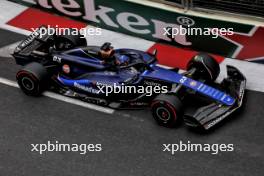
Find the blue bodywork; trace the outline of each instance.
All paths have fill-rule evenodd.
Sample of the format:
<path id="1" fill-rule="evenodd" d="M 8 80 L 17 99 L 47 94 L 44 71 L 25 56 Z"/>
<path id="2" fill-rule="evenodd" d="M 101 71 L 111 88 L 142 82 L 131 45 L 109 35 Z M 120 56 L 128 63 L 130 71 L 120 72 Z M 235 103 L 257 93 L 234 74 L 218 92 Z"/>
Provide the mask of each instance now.
<path id="1" fill-rule="evenodd" d="M 181 84 L 187 88 L 195 91 L 225 105 L 232 106 L 236 100 L 232 97 L 226 93 L 196 80 L 187 77 L 174 71 L 170 70 L 157 66 L 157 63 L 155 59 L 152 55 L 145 52 L 131 49 L 115 49 L 115 59 L 119 61 L 120 65 L 115 67 L 117 69 L 111 69 L 116 66 L 107 64 L 104 60 L 96 55 L 98 48 L 96 47 L 90 47 L 88 48 L 81 48 L 70 50 L 66 52 L 58 53 L 54 56 L 61 58 L 60 59 L 61 64 L 66 64 L 70 65 L 72 73 L 79 76 L 73 78 L 69 78 L 64 75 L 58 75 L 57 79 L 61 83 L 66 86 L 72 88 L 82 88 L 82 91 L 87 91 L 90 93 L 94 93 L 96 89 L 96 84 L 101 83 L 109 85 L 125 83 L 130 81 L 130 85 L 137 85 L 141 82 L 145 80 L 154 80 L 165 82 L 169 84 Z M 134 69 L 130 69 L 135 66 L 121 68 L 123 67 L 121 66 L 126 64 L 143 64 L 142 69 L 135 71 Z M 87 72 L 87 67 L 92 69 Z M 129 80 L 133 80 L 132 82 Z"/>
<path id="2" fill-rule="evenodd" d="M 219 74 L 220 70 L 219 66 L 213 58 L 207 54 L 203 53 L 198 54 L 187 64 L 188 70 L 180 75 L 178 68 L 168 69 L 158 66 L 156 56 L 158 50 L 154 50 L 152 54 L 142 51 L 130 49 L 114 49 L 108 41 L 101 46 L 87 46 L 86 40 L 80 38 L 76 40 L 68 36 L 57 36 L 48 34 L 40 38 L 39 32 L 35 32 L 15 48 L 13 55 L 17 64 L 26 66 L 18 72 L 16 77 L 19 85 L 24 92 L 29 95 L 39 95 L 47 88 L 69 97 L 77 98 L 84 101 L 114 108 L 139 108 L 150 105 L 154 119 L 160 124 L 169 127 L 176 125 L 178 117 L 186 110 L 183 119 L 185 124 L 192 127 L 201 127 L 204 129 L 209 129 L 217 124 L 228 116 L 242 106 L 246 85 L 246 77 L 236 68 L 230 65 L 226 65 L 227 75 L 219 84 L 213 82 Z M 183 105 L 190 105 L 190 112 L 187 107 L 182 108 Z M 197 105 L 199 106 L 195 112 L 191 112 Z M 128 88 L 133 91 L 122 91 Z M 121 91 L 115 91 L 117 87 Z M 201 96 L 194 97 L 196 94 Z M 113 91 L 104 91 L 109 89 Z M 202 101 L 193 101 L 198 99 Z"/>
<path id="3" fill-rule="evenodd" d="M 192 79 L 175 72 L 165 69 L 153 65 L 152 67 L 154 71 L 146 70 L 142 75 L 142 77 L 146 78 L 157 79 L 161 79 L 168 82 L 180 84 L 188 88 L 198 92 L 211 98 L 226 105 L 232 105 L 235 103 L 235 99 L 229 95 L 219 90 L 207 85 L 203 83 Z"/>

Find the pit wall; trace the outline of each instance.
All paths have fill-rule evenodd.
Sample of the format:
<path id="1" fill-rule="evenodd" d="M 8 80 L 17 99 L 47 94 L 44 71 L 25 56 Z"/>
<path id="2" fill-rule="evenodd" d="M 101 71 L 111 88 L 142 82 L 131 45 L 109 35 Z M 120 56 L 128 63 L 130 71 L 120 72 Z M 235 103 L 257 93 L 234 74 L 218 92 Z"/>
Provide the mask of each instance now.
<path id="1" fill-rule="evenodd" d="M 226 57 L 257 62 L 264 63 L 264 50 L 263 46 L 264 36 L 264 27 L 259 26 L 219 20 L 196 16 L 170 11 L 156 7 L 152 7 L 145 5 L 122 0 L 68 0 L 67 5 L 65 1 L 57 0 L 37 0 L 35 1 L 13 0 L 11 1 L 37 7 L 54 13 L 72 18 L 77 20 L 84 21 L 92 25 L 110 30 L 119 32 L 153 41 L 159 43 L 163 43 L 179 47 L 188 48 L 194 50 L 207 52 L 220 55 Z M 231 29 L 235 33 L 232 35 L 225 35 L 215 38 L 216 34 L 206 35 L 178 35 L 174 38 L 170 38 L 164 35 L 164 28 L 170 28 L 170 27 L 179 29 L 181 26 L 185 28 L 195 28 L 208 29 L 219 28 Z"/>

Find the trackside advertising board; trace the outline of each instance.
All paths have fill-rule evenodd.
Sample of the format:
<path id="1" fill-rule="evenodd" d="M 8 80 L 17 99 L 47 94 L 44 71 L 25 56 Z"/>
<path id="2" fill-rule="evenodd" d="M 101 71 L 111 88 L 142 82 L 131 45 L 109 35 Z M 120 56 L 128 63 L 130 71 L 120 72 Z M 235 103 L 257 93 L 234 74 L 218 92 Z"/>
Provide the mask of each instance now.
<path id="1" fill-rule="evenodd" d="M 36 0 L 35 6 L 78 20 L 89 22 L 91 24 L 99 27 L 142 38 L 160 43 L 164 43 L 177 46 L 189 48 L 196 50 L 208 52 L 221 55 L 227 57 L 257 61 L 258 62 L 262 62 L 264 55 L 262 47 L 262 43 L 264 39 L 264 28 L 256 26 L 232 22 L 223 21 L 177 13 L 157 8 L 151 7 L 122 0 L 66 0 Z M 16 2 L 23 3 L 27 5 L 31 5 L 33 1 L 15 0 Z M 182 30 L 184 28 L 185 31 L 180 34 L 175 32 Z M 224 32 L 215 31 L 213 29 L 223 29 Z M 188 30 L 192 32 L 184 34 Z M 172 38 L 169 34 L 175 34 Z M 195 35 L 195 31 L 200 34 Z"/>

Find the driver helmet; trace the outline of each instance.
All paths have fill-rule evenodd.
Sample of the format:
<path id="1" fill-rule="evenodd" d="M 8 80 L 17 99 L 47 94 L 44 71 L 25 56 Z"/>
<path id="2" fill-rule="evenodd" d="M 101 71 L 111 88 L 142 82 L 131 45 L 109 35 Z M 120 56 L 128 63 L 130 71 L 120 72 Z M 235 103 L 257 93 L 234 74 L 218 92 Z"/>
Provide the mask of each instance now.
<path id="1" fill-rule="evenodd" d="M 105 43 L 104 43 L 100 49 L 99 54 L 103 59 L 107 59 L 112 57 L 114 54 L 114 48 L 110 45 L 112 44 L 107 42 Z"/>
<path id="2" fill-rule="evenodd" d="M 121 55 L 118 59 L 117 64 L 118 62 L 118 66 L 119 65 L 123 64 L 121 65 L 127 65 L 129 62 L 129 57 L 125 55 Z"/>

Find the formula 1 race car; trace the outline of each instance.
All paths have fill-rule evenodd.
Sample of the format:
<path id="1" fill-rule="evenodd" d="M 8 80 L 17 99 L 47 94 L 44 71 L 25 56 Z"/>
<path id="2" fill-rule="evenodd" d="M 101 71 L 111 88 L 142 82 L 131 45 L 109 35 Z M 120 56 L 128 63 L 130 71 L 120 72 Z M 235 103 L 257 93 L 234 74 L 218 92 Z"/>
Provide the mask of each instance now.
<path id="1" fill-rule="evenodd" d="M 238 69 L 232 66 L 227 66 L 227 77 L 220 83 L 215 82 L 220 72 L 219 64 L 210 55 L 203 53 L 198 54 L 191 59 L 187 66 L 187 71 L 179 74 L 179 69 L 166 69 L 157 65 L 156 50 L 152 53 L 131 49 L 114 49 L 110 43 L 106 43 L 101 46 L 87 46 L 86 40 L 80 35 L 40 35 L 40 30 L 46 27 L 42 27 L 38 30 L 34 32 L 18 45 L 13 54 L 17 64 L 25 66 L 16 74 L 17 81 L 20 87 L 25 94 L 35 96 L 41 95 L 42 92 L 48 89 L 67 96 L 74 97 L 89 102 L 113 108 L 136 108 L 150 106 L 154 119 L 161 125 L 168 127 L 174 127 L 182 118 L 188 126 L 209 129 L 238 109 L 242 104 L 246 83 L 246 79 Z M 126 93 L 119 94 L 113 93 L 106 95 L 104 91 L 99 91 L 100 86 L 107 87 L 117 86 L 116 85 L 141 87 L 154 86 L 159 87 L 166 86 L 168 90 L 164 93 L 154 93 L 150 96 L 147 96 L 146 92 Z M 189 106 L 191 110 L 187 110 Z"/>

